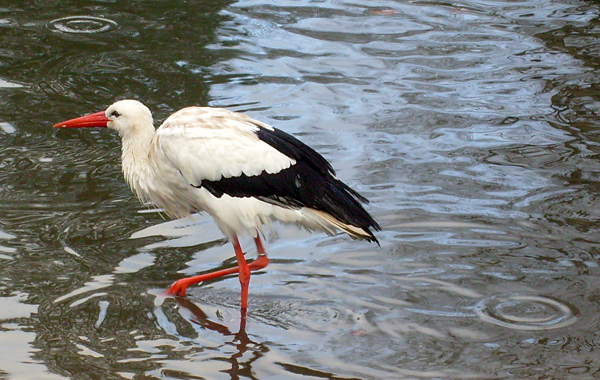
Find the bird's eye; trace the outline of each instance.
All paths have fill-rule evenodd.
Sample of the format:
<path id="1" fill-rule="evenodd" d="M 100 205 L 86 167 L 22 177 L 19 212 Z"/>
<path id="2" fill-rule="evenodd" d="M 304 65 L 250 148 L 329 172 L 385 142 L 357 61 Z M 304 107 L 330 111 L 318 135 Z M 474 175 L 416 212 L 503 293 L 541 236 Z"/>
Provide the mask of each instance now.
<path id="1" fill-rule="evenodd" d="M 116 111 L 114 111 L 111 113 L 111 116 L 116 117 L 118 117 L 122 115 Z"/>

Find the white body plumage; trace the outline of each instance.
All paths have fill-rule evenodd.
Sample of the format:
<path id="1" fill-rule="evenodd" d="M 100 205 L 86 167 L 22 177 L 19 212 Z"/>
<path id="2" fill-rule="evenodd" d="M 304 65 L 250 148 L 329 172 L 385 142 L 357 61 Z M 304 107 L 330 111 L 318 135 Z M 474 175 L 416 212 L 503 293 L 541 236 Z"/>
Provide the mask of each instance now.
<path id="1" fill-rule="evenodd" d="M 136 100 L 123 100 L 113 104 L 107 110 L 56 124 L 57 128 L 107 127 L 118 131 L 122 139 L 122 168 L 127 183 L 142 202 L 150 202 L 163 209 L 165 213 L 174 218 L 179 218 L 203 211 L 209 213 L 233 245 L 239 266 L 178 280 L 167 290 L 168 294 L 183 296 L 190 285 L 238 272 L 241 286 L 241 308 L 246 311 L 250 272 L 264 268 L 269 263 L 259 235 L 264 226 L 275 220 L 299 225 L 311 230 L 320 229 L 332 235 L 338 228 L 354 238 L 378 242 L 370 229 L 379 230 L 379 225 L 364 209 L 360 203 L 368 201 L 337 178 L 331 165 L 314 150 L 286 133 L 242 114 L 216 108 L 200 107 L 185 108 L 173 114 L 155 131 L 150 110 Z M 254 236 L 259 258 L 247 264 L 237 236 L 244 233 Z"/>
<path id="2" fill-rule="evenodd" d="M 249 193 L 245 196 L 232 196 L 226 193 L 217 196 L 202 185 L 202 180 L 215 181 L 245 175 L 248 179 L 265 174 L 276 174 L 295 165 L 296 161 L 260 139 L 257 134 L 260 128 L 266 131 L 275 131 L 272 127 L 242 114 L 218 108 L 200 107 L 185 108 L 171 115 L 158 129 L 154 129 L 151 114 L 147 107 L 134 100 L 124 100 L 116 103 L 107 109 L 108 127 L 117 130 L 122 138 L 122 168 L 127 183 L 142 202 L 151 202 L 165 211 L 170 217 L 177 218 L 188 216 L 192 213 L 204 211 L 211 215 L 224 234 L 230 238 L 241 232 L 256 237 L 264 225 L 269 225 L 273 220 L 300 225 L 309 230 L 322 230 L 332 235 L 338 227 L 356 238 L 371 238 L 370 232 L 337 219 L 325 211 L 299 205 L 289 206 L 263 200 Z"/>

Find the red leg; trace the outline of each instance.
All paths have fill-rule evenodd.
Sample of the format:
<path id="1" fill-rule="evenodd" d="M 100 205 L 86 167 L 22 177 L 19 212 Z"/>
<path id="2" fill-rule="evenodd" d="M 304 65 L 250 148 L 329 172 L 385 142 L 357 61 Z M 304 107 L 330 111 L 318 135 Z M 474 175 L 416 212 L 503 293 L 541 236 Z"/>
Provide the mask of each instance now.
<path id="1" fill-rule="evenodd" d="M 241 287 L 241 301 L 240 306 L 242 310 L 247 309 L 247 304 L 248 292 L 250 277 L 250 270 L 245 258 L 244 254 L 238 241 L 237 238 L 233 241 L 235 253 L 238 261 L 239 280 Z"/>
<path id="2" fill-rule="evenodd" d="M 240 273 L 240 281 L 242 288 L 242 310 L 247 306 L 247 301 L 248 287 L 250 276 L 250 271 L 254 271 L 266 267 L 268 263 L 268 259 L 261 241 L 258 235 L 255 239 L 258 252 L 258 258 L 250 264 L 247 264 L 237 237 L 233 237 L 232 241 L 238 262 L 238 266 L 222 270 L 191 277 L 184 278 L 177 281 L 166 291 L 166 294 L 184 297 L 189 286 L 205 281 L 211 280 L 217 278 L 236 273 Z M 242 271 L 239 270 L 241 266 Z"/>
<path id="3" fill-rule="evenodd" d="M 258 255 L 257 259 L 252 262 L 249 266 L 252 272 L 253 271 L 259 270 L 264 268 L 268 265 L 269 261 L 264 248 L 261 240 L 259 236 L 257 235 L 258 236 L 254 238 L 258 253 Z"/>
<path id="4" fill-rule="evenodd" d="M 262 256 L 266 256 L 266 253 L 259 235 L 257 234 L 258 235 L 254 238 L 258 253 L 259 258 Z"/>
<path id="5" fill-rule="evenodd" d="M 240 306 L 244 314 L 247 307 L 249 284 L 252 270 L 256 270 L 264 268 L 268 263 L 268 259 L 258 233 L 255 238 L 255 242 L 258 252 L 258 258 L 249 265 L 247 263 L 237 237 L 233 241 L 235 251 L 238 261 L 239 275 L 239 279 L 241 287 L 241 301 Z"/>

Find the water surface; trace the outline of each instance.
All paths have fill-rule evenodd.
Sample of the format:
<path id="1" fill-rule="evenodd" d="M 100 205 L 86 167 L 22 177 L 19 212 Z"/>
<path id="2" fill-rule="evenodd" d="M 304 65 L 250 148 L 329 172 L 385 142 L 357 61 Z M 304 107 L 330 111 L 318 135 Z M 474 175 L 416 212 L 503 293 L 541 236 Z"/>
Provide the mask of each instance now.
<path id="1" fill-rule="evenodd" d="M 600 379 L 598 232 L 600 91 L 598 35 L 600 27 L 597 1 L 460 1 L 456 2 L 394 1 L 261 1 L 4 2 L 0 11 L 0 379 Z M 103 109 L 122 98 L 137 98 L 153 109 L 157 123 L 184 105 L 212 105 L 240 111 L 292 133 L 322 153 L 336 167 L 338 176 L 372 201 L 368 208 L 384 229 L 377 235 L 382 246 L 277 225 L 267 244 L 272 265 L 252 278 L 247 324 L 240 320 L 238 282 L 235 276 L 191 288 L 186 299 L 163 298 L 159 293 L 180 277 L 235 264 L 231 247 L 206 215 L 172 222 L 137 202 L 122 179 L 119 164 L 120 139 L 108 130 L 52 130 L 55 122 Z M 241 241 L 251 259 L 256 253 L 251 238 Z"/>

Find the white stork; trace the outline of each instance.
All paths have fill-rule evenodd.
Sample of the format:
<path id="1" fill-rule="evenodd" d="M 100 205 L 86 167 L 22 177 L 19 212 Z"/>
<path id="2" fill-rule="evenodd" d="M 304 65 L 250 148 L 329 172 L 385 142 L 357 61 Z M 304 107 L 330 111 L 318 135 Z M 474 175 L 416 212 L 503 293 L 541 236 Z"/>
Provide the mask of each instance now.
<path id="1" fill-rule="evenodd" d="M 183 296 L 190 285 L 238 272 L 241 285 L 241 309 L 246 310 L 250 272 L 264 268 L 269 262 L 260 238 L 264 226 L 275 220 L 298 225 L 310 230 L 321 230 L 332 235 L 339 229 L 356 239 L 378 242 L 371 230 L 380 230 L 379 225 L 361 205 L 366 199 L 337 178 L 331 165 L 317 152 L 289 134 L 242 114 L 220 108 L 200 107 L 184 108 L 168 117 L 158 129 L 154 129 L 151 111 L 137 100 L 120 100 L 103 111 L 55 124 L 55 128 L 107 127 L 116 130 L 122 138 L 122 168 L 126 182 L 142 203 L 151 202 L 173 218 L 182 218 L 196 212 L 208 212 L 233 245 L 238 263 L 237 267 L 177 280 L 166 292 L 172 295 Z M 248 265 L 237 236 L 243 232 L 254 238 L 259 257 Z"/>

